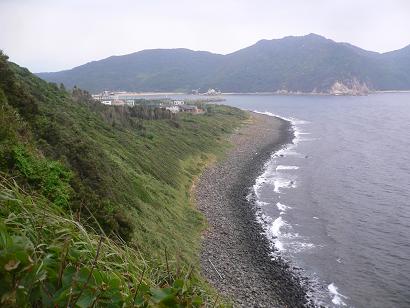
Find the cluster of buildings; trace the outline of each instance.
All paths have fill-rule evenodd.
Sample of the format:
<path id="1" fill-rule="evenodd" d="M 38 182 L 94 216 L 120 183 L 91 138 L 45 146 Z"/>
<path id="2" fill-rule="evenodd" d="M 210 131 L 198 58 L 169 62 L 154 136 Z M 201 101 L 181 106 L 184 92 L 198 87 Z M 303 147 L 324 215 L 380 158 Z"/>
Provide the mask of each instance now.
<path id="1" fill-rule="evenodd" d="M 116 92 L 103 91 L 103 92 L 98 94 L 92 95 L 93 99 L 96 100 L 105 105 L 119 106 L 123 106 L 127 105 L 131 107 L 135 105 L 135 96 L 132 95 L 132 93 L 122 92 Z"/>
<path id="2" fill-rule="evenodd" d="M 197 106 L 188 105 L 187 106 L 183 100 L 174 100 L 169 103 L 166 104 L 162 103 L 162 107 L 163 107 L 173 113 L 183 112 L 195 114 L 202 113 L 205 111 L 202 109 L 197 107 Z"/>
<path id="3" fill-rule="evenodd" d="M 215 96 L 220 95 L 221 93 L 221 91 L 211 88 L 210 88 L 206 91 L 208 92 L 201 92 L 201 89 L 195 89 L 191 91 L 191 94 L 198 95 Z"/>
<path id="4" fill-rule="evenodd" d="M 150 108 L 162 108 L 168 110 L 173 113 L 177 113 L 182 112 L 186 113 L 197 114 L 204 113 L 204 110 L 196 106 L 192 105 L 187 105 L 184 100 L 176 100 L 162 99 L 159 103 L 155 104 L 151 104 L 139 103 L 143 101 L 139 93 L 119 92 L 113 92 L 105 91 L 99 94 L 92 95 L 93 99 L 105 105 L 116 106 L 128 106 L 132 107 L 136 105 L 143 105 Z"/>

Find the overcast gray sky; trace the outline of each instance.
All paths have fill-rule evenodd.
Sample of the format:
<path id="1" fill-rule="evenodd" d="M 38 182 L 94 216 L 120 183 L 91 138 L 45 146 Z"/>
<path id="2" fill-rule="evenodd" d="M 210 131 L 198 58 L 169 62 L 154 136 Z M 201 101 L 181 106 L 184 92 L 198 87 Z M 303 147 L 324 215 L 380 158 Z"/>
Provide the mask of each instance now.
<path id="1" fill-rule="evenodd" d="M 35 72 L 68 69 L 90 61 L 152 48 L 171 48 L 182 47 L 225 54 L 250 45 L 261 39 L 271 39 L 291 35 L 304 35 L 312 32 L 339 41 L 349 42 L 365 49 L 382 52 L 398 49 L 410 44 L 410 0 L 289 0 L 283 1 L 267 0 L 146 0 L 0 0 L 0 47 L 10 56 L 11 60 Z"/>

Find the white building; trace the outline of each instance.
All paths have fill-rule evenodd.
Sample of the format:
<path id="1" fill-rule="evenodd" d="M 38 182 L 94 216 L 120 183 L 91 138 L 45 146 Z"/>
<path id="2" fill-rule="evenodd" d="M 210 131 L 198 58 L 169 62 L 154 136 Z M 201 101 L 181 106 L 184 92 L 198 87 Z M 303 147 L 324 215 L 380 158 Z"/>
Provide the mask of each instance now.
<path id="1" fill-rule="evenodd" d="M 184 101 L 182 100 L 174 100 L 173 99 L 172 104 L 176 106 L 184 105 Z"/>
<path id="2" fill-rule="evenodd" d="M 221 92 L 214 89 L 207 89 L 209 90 L 205 93 L 203 94 L 206 95 L 213 96 L 221 94 Z"/>
<path id="3" fill-rule="evenodd" d="M 176 105 L 172 106 L 166 107 L 166 110 L 168 110 L 173 113 L 178 113 L 180 109 L 179 106 Z"/>

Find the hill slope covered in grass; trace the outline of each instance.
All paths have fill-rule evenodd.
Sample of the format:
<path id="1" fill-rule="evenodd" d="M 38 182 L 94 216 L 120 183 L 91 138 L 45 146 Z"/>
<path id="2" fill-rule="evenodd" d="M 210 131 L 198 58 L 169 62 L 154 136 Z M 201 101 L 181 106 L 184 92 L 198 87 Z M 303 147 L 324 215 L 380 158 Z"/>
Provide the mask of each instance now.
<path id="1" fill-rule="evenodd" d="M 272 92 L 284 90 L 295 92 L 329 92 L 337 81 L 349 87 L 365 84 L 371 90 L 410 90 L 410 47 L 382 54 L 365 50 L 346 43 L 339 43 L 314 34 L 304 36 L 298 37 L 291 36 L 280 39 L 262 40 L 251 46 L 226 55 L 222 55 L 184 49 L 165 49 L 145 50 L 127 55 L 110 57 L 106 59 L 91 62 L 72 69 L 58 72 L 36 74 L 43 79 L 64 84 L 69 87 L 76 85 L 93 92 L 99 92 L 103 90 L 151 91 L 189 91 L 200 88 L 203 92 L 210 88 L 217 88 L 224 92 Z"/>
<path id="2" fill-rule="evenodd" d="M 7 61 L 7 56 L 0 54 L 0 273 L 0 304 L 18 307 L 25 306 L 75 306 L 82 307 L 115 305 L 175 305 L 196 306 L 206 302 L 213 302 L 212 292 L 202 281 L 196 269 L 200 233 L 204 226 L 202 217 L 192 204 L 189 193 L 193 181 L 208 161 L 222 154 L 227 147 L 225 136 L 244 122 L 247 117 L 244 112 L 230 107 L 209 105 L 205 115 L 181 115 L 175 117 L 166 112 L 143 116 L 132 108 L 103 106 L 92 102 L 86 92 L 76 89 L 70 93 L 33 75 L 27 70 Z"/>

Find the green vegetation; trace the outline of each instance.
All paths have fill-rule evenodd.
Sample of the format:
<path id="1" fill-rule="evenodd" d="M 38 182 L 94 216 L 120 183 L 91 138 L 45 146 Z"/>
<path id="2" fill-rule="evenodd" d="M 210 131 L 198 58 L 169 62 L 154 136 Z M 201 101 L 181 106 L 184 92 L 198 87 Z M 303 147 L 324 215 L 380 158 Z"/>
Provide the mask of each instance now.
<path id="1" fill-rule="evenodd" d="M 1 178 L 0 183 L 0 287 L 2 307 L 87 307 L 158 306 L 199 306 L 208 300 L 207 294 L 197 287 L 198 283 L 187 268 L 169 261 L 163 265 L 151 264 L 139 253 L 118 240 L 115 241 L 104 236 L 97 236 L 98 232 L 84 228 L 73 214 L 65 211 L 41 196 L 32 196 L 24 192 L 14 183 Z"/>
<path id="2" fill-rule="evenodd" d="M 20 307 L 29 306 L 76 306 L 80 307 L 99 306 L 200 306 L 215 303 L 215 295 L 201 279 L 198 269 L 198 253 L 200 233 L 204 226 L 203 218 L 191 202 L 190 190 L 193 181 L 209 160 L 222 154 L 227 147 L 225 135 L 243 123 L 247 116 L 240 110 L 224 106 L 207 105 L 207 114 L 194 116 L 185 113 L 175 117 L 158 112 L 149 117 L 143 109 L 104 106 L 91 102 L 87 92 L 76 89 L 70 94 L 60 85 L 46 83 L 26 70 L 8 62 L 6 56 L 0 54 L 0 300 L 2 306 Z"/>
<path id="3" fill-rule="evenodd" d="M 338 43 L 315 34 L 311 34 L 300 37 L 289 37 L 273 40 L 262 40 L 251 46 L 226 55 L 183 49 L 168 49 L 146 50 L 122 56 L 113 57 L 85 64 L 70 70 L 52 73 L 43 73 L 37 74 L 47 81 L 62 82 L 69 87 L 76 85 L 94 92 L 98 92 L 106 89 L 136 91 L 189 91 L 200 88 L 202 92 L 212 88 L 217 88 L 224 92 L 273 92 L 279 90 L 310 92 L 314 91 L 327 92 L 337 80 L 349 86 L 355 78 L 361 83 L 366 83 L 369 88 L 377 90 L 410 90 L 410 45 L 402 49 L 382 54 L 364 50 L 346 43 Z"/>

